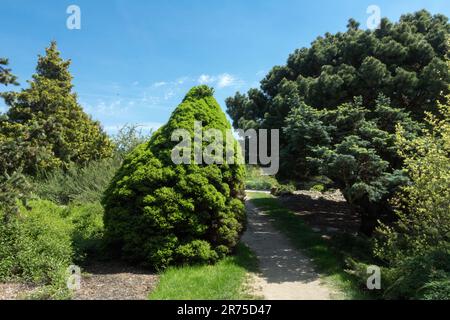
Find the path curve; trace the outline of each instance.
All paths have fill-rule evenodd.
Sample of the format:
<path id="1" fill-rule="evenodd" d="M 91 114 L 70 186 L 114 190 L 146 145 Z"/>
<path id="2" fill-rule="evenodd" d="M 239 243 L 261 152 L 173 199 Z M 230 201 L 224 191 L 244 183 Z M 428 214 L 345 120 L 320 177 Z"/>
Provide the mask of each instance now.
<path id="1" fill-rule="evenodd" d="M 320 276 L 314 269 L 313 262 L 302 253 L 292 246 L 289 240 L 272 226 L 270 217 L 259 210 L 248 200 L 246 204 L 248 219 L 248 228 L 243 237 L 243 241 L 256 255 L 259 261 L 260 274 L 256 275 L 252 282 L 251 286 L 255 294 L 262 296 L 268 300 L 331 300 L 335 294 L 333 290 L 324 285 L 320 278 Z"/>

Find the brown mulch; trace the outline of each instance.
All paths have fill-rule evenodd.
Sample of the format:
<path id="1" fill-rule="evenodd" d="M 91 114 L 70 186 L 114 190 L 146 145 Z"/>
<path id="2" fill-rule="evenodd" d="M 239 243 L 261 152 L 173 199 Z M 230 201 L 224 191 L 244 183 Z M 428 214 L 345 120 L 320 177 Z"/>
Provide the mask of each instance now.
<path id="1" fill-rule="evenodd" d="M 314 191 L 297 191 L 294 195 L 286 196 L 279 198 L 283 205 L 298 215 L 310 226 L 316 231 L 326 234 L 341 233 L 345 233 L 356 234 L 359 228 L 360 220 L 358 215 L 352 212 L 344 197 L 340 191 L 322 193 Z"/>
<path id="2" fill-rule="evenodd" d="M 36 289 L 36 286 L 24 284 L 16 283 L 0 283 L 0 300 L 19 300 L 23 299 L 30 294 Z"/>
<path id="3" fill-rule="evenodd" d="M 82 268 L 83 272 L 80 290 L 76 291 L 73 298 L 75 300 L 147 300 L 150 292 L 156 287 L 158 280 L 158 276 L 146 270 L 140 268 L 129 266 L 120 262 L 92 262 L 91 264 Z M 18 300 L 25 299 L 37 289 L 37 286 L 17 283 L 0 283 L 0 300 Z"/>
<path id="4" fill-rule="evenodd" d="M 150 292 L 156 287 L 158 280 L 158 276 L 146 270 L 140 268 L 129 266 L 119 262 L 95 262 L 83 268 L 83 273 L 81 285 L 81 289 L 75 293 L 74 300 L 147 300 Z"/>

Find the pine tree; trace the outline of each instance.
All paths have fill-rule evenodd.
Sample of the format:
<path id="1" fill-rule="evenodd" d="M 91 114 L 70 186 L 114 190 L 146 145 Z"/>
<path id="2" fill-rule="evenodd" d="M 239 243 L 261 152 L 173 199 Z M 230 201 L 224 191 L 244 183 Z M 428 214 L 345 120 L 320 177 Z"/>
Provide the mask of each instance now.
<path id="1" fill-rule="evenodd" d="M 411 139 L 418 130 L 418 122 L 423 121 L 425 112 L 437 113 L 437 106 L 449 92 L 450 73 L 445 61 L 450 47 L 447 39 L 450 33 L 450 25 L 446 16 L 440 14 L 432 15 L 424 9 L 415 13 L 403 15 L 396 24 L 382 18 L 379 30 L 361 30 L 356 20 L 350 20 L 347 31 L 318 37 L 309 48 L 300 48 L 290 55 L 285 65 L 274 67 L 261 82 L 260 89 L 252 89 L 246 94 L 238 93 L 225 101 L 235 128 L 274 129 L 283 129 L 283 134 L 280 138 L 280 179 L 303 181 L 320 173 L 331 179 L 362 218 L 362 232 L 371 234 L 380 215 L 391 216 L 391 207 L 388 201 L 392 194 L 406 179 L 401 173 L 402 159 L 397 155 L 395 141 L 395 124 L 403 124 Z M 380 101 L 379 96 L 388 98 L 390 103 Z M 359 96 L 357 104 L 352 103 Z"/>
<path id="2" fill-rule="evenodd" d="M 4 58 L 0 58 L 0 84 L 6 85 L 11 84 L 17 85 L 17 78 L 11 73 L 11 69 L 9 69 L 7 68 L 8 64 L 8 59 Z"/>
<path id="3" fill-rule="evenodd" d="M 18 93 L 9 92 L 5 96 L 5 101 L 10 108 L 7 113 L 7 119 L 3 119 L 0 124 L 0 129 L 6 141 L 20 145 L 22 155 L 17 160 L 17 164 L 23 165 L 25 172 L 33 174 L 40 170 L 65 167 L 70 163 L 84 164 L 92 160 L 108 157 L 112 154 L 112 144 L 100 126 L 98 122 L 94 121 L 85 113 L 77 101 L 77 96 L 73 92 L 72 77 L 69 71 L 70 62 L 62 59 L 54 41 L 46 50 L 46 55 L 39 57 L 36 72 L 29 83 L 30 87 Z M 13 151 L 11 156 L 16 157 L 19 155 Z"/>

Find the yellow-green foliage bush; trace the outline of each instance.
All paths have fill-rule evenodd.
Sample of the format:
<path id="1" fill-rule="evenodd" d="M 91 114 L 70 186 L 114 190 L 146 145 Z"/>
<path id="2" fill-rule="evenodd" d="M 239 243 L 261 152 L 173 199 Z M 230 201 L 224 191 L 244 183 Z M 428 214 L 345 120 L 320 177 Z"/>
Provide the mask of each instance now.
<path id="1" fill-rule="evenodd" d="M 9 215 L 4 214 L 4 210 L 0 212 L 0 281 L 16 281 L 30 283 L 40 286 L 39 290 L 31 298 L 48 299 L 56 299 L 67 298 L 71 295 L 67 288 L 68 267 L 72 264 L 81 262 L 88 254 L 98 254 L 102 248 L 103 234 L 103 208 L 100 203 L 72 205 L 68 207 L 59 206 L 52 202 L 45 200 L 32 200 L 27 202 L 27 207 L 19 205 L 17 214 Z"/>
<path id="2" fill-rule="evenodd" d="M 104 211 L 102 206 L 98 201 L 93 203 L 84 203 L 70 206 L 64 213 L 66 219 L 72 224 L 73 228 L 72 238 L 75 255 L 75 260 L 78 261 L 85 259 L 89 255 L 94 255 L 98 256 L 103 248 L 103 236 L 104 232 L 103 217 Z"/>
<path id="3" fill-rule="evenodd" d="M 30 201 L 30 210 L 21 207 L 19 215 L 12 217 L 7 223 L 3 220 L 4 214 L 0 213 L 1 222 L 0 227 L 0 281 L 9 280 L 19 280 L 44 285 L 50 285 L 63 282 L 67 267 L 71 264 L 73 258 L 72 235 L 73 228 L 69 221 L 62 218 L 63 209 L 48 201 Z"/>
<path id="4" fill-rule="evenodd" d="M 384 226 L 378 230 L 381 236 L 377 242 L 375 254 L 386 261 L 388 266 L 384 273 L 385 284 L 386 288 L 385 296 L 392 298 L 450 299 L 450 106 L 441 106 L 441 113 L 440 117 L 429 115 L 427 121 L 429 128 L 419 137 L 409 141 L 405 136 L 403 130 L 400 126 L 397 135 L 397 142 L 400 152 L 405 164 L 405 169 L 411 180 L 410 184 L 404 187 L 395 200 L 399 219 L 393 228 Z"/>
<path id="5" fill-rule="evenodd" d="M 172 150 L 179 143 L 170 141 L 174 129 L 185 129 L 193 135 L 195 121 L 202 121 L 203 130 L 215 128 L 223 133 L 231 127 L 220 107 L 213 96 L 213 90 L 204 85 L 192 89 L 173 113 L 168 123 L 155 133 L 149 142 L 140 146 L 127 157 L 105 194 L 103 201 L 105 209 L 105 234 L 109 244 L 122 252 L 123 257 L 157 268 L 162 268 L 174 264 L 213 262 L 230 253 L 237 244 L 244 227 L 245 215 L 243 196 L 245 169 L 242 165 L 232 164 L 217 164 L 207 165 L 189 164 L 175 165 L 171 159 Z M 234 150 L 239 148 L 234 140 Z"/>

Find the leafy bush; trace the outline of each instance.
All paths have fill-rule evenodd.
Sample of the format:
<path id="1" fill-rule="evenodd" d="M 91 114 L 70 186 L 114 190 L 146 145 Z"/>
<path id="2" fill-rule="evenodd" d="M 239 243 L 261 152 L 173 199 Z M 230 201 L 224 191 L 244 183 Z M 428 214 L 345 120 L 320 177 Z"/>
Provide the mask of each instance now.
<path id="1" fill-rule="evenodd" d="M 148 135 L 144 134 L 142 130 L 139 130 L 139 126 L 135 125 L 126 125 L 121 128 L 117 134 L 112 137 L 113 142 L 115 146 L 115 153 L 117 157 L 123 159 L 130 153 L 138 146 L 146 142 L 152 134 L 151 131 Z"/>
<path id="2" fill-rule="evenodd" d="M 73 205 L 66 209 L 64 215 L 67 220 L 71 223 L 73 228 L 72 239 L 76 260 L 82 260 L 88 256 L 94 254 L 98 256 L 103 248 L 103 235 L 104 231 L 103 218 L 104 212 L 103 208 L 99 202 L 89 203 Z"/>
<path id="3" fill-rule="evenodd" d="M 140 145 L 127 157 L 105 194 L 103 201 L 105 209 L 105 235 L 109 244 L 122 252 L 123 257 L 157 268 L 163 268 L 173 264 L 185 263 L 212 262 L 230 253 L 237 244 L 245 222 L 245 212 L 243 204 L 244 175 L 245 171 L 243 165 L 231 164 L 213 164 L 209 165 L 187 164 L 175 165 L 171 159 L 172 150 L 178 145 L 170 140 L 175 129 L 186 129 L 193 138 L 194 128 L 194 121 L 202 121 L 203 130 L 217 129 L 225 136 L 225 131 L 231 128 L 213 95 L 213 90 L 205 86 L 192 88 L 183 101 L 173 113 L 168 123 L 154 134 L 148 143 Z M 233 149 L 238 154 L 238 144 L 234 140 Z"/>
<path id="4" fill-rule="evenodd" d="M 99 254 L 103 248 L 103 208 L 100 203 L 73 205 L 69 207 L 62 207 L 45 200 L 32 200 L 28 202 L 28 208 L 19 207 L 19 214 L 11 216 L 6 222 L 4 213 L 0 212 L 0 281 L 18 281 L 31 283 L 41 286 L 30 298 L 35 299 L 64 299 L 69 297 L 70 293 L 66 287 L 67 277 L 67 269 L 73 261 L 81 262 L 90 254 Z"/>
<path id="5" fill-rule="evenodd" d="M 65 282 L 65 273 L 73 258 L 74 254 L 72 247 L 72 225 L 62 217 L 63 209 L 48 201 L 30 201 L 30 210 L 20 207 L 20 215 L 16 216 L 7 223 L 0 223 L 0 280 L 20 280 L 42 285 L 51 285 L 58 286 Z M 4 213 L 0 213 L 0 217 L 4 219 Z"/>
<path id="6" fill-rule="evenodd" d="M 296 190 L 296 186 L 292 183 L 288 183 L 290 184 L 281 184 L 271 190 L 271 192 L 273 195 L 280 196 L 285 196 L 293 194 Z"/>
<path id="7" fill-rule="evenodd" d="M 325 186 L 321 184 L 317 184 L 313 186 L 310 189 L 311 191 L 324 192 L 326 188 L 325 187 Z"/>
<path id="8" fill-rule="evenodd" d="M 398 220 L 393 227 L 383 226 L 378 229 L 379 235 L 375 249 L 375 254 L 386 262 L 388 266 L 386 270 L 388 288 L 384 294 L 389 298 L 399 298 L 450 299 L 449 281 L 450 277 L 450 126 L 450 106 L 441 106 L 441 118 L 436 117 L 429 114 L 427 119 L 430 129 L 424 130 L 423 135 L 412 140 L 405 136 L 404 129 L 399 127 L 397 135 L 397 144 L 400 150 L 400 155 L 404 158 L 405 168 L 412 182 L 406 186 L 402 190 L 393 201 L 397 208 Z"/>
<path id="9" fill-rule="evenodd" d="M 34 179 L 34 191 L 40 198 L 50 200 L 58 204 L 65 205 L 72 203 L 90 203 L 100 201 L 103 193 L 111 181 L 122 162 L 120 158 L 109 158 L 89 163 L 85 166 L 80 166 L 72 163 L 67 169 L 59 169 L 44 173 L 38 178 Z"/>

